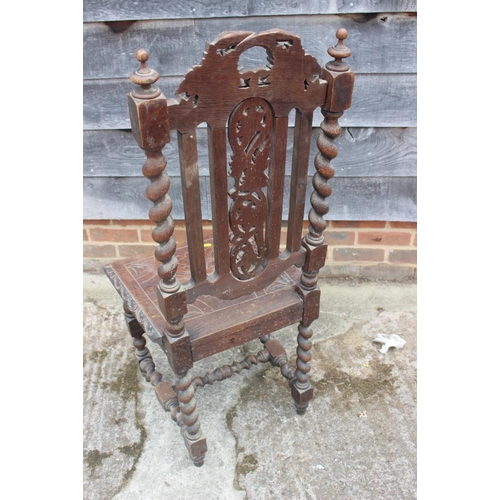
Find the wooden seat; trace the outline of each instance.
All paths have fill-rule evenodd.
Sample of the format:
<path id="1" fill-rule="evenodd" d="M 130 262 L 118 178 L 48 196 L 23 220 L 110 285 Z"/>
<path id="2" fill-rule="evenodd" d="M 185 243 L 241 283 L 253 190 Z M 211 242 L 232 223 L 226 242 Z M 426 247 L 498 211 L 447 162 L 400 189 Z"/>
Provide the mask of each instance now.
<path id="1" fill-rule="evenodd" d="M 256 364 L 268 362 L 279 368 L 289 384 L 298 414 L 304 413 L 314 392 L 309 379 L 312 323 L 319 315 L 318 273 L 325 261 L 327 247 L 322 234 L 328 209 L 325 199 L 332 191 L 327 181 L 335 174 L 330 162 L 338 154 L 334 141 L 340 134 L 338 119 L 350 105 L 354 76 L 344 59 L 352 52 L 342 43 L 348 34 L 343 28 L 337 31 L 338 43 L 327 51 L 334 59 L 323 68 L 303 49 L 299 36 L 277 29 L 261 33 L 225 32 L 207 46 L 202 62 L 189 70 L 173 98 L 167 100 L 156 85 L 158 73 L 147 66 L 149 55 L 143 48 L 136 53 L 141 66 L 130 77 L 137 87 L 127 96 L 133 135 L 147 157 L 142 173 L 151 181 L 145 196 L 154 203 L 149 214 L 156 226 L 151 233 L 158 246 L 154 253 L 113 263 L 104 270 L 124 301 L 125 318 L 131 334 L 141 372 L 153 385 L 160 404 L 180 427 L 193 464 L 202 466 L 207 448 L 194 397 L 196 389 L 223 380 Z M 169 179 L 162 149 L 170 139 L 170 130 L 177 130 L 187 242 L 187 247 L 176 248 Z M 203 231 L 197 144 L 197 127 L 205 122 L 208 140 L 213 237 L 207 241 Z M 194 362 L 258 338 L 264 346 L 260 352 L 201 376 L 191 375 Z M 313 112 L 319 106 L 324 117 L 318 139 L 307 235 L 302 235 Z M 270 334 L 291 324 L 298 324 L 296 368 L 290 367 L 285 350 Z M 157 371 L 143 334 L 163 349 L 177 378 L 175 382 L 169 382 Z M 240 69 L 240 55 L 257 46 L 267 53 L 267 64 L 253 69 Z M 295 110 L 295 118 L 289 189 L 285 184 L 289 116 Z M 285 243 L 281 239 L 284 199 L 289 196 Z"/>
<path id="2" fill-rule="evenodd" d="M 256 330 L 260 336 L 299 322 L 302 317 L 303 307 L 302 297 L 294 290 L 300 281 L 300 273 L 295 266 L 291 266 L 266 287 L 232 300 L 224 300 L 212 295 L 201 295 L 192 303 L 187 305 L 187 312 L 184 316 L 185 328 L 190 334 L 193 362 L 224 350 L 237 346 L 254 339 Z M 138 304 L 133 312 L 145 326 L 145 330 L 151 340 L 162 342 L 162 334 L 168 325 L 158 305 L 157 294 L 158 277 L 156 259 L 150 253 L 142 258 L 129 258 L 107 266 L 106 273 L 122 296 L 127 297 L 132 304 Z M 187 246 L 176 250 L 179 261 L 177 275 L 179 279 L 189 278 Z M 210 264 L 212 249 L 207 247 L 206 258 Z"/>

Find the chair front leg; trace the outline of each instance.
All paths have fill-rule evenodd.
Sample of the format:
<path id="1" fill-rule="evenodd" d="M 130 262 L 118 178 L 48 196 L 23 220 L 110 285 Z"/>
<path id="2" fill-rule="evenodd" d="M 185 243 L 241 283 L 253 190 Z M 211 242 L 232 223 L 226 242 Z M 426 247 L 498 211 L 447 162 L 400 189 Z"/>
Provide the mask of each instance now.
<path id="1" fill-rule="evenodd" d="M 295 374 L 296 378 L 293 383 L 292 388 L 292 395 L 295 401 L 296 412 L 300 415 L 304 414 L 309 404 L 309 402 L 313 397 L 313 387 L 310 381 L 308 373 L 311 369 L 310 361 L 312 357 L 310 352 L 312 345 L 310 339 L 313 335 L 313 331 L 310 327 L 300 323 L 298 328 L 299 332 L 297 339 L 298 346 L 297 351 L 296 370 Z"/>
<path id="2" fill-rule="evenodd" d="M 309 402 L 313 397 L 313 388 L 309 378 L 312 344 L 311 339 L 313 332 L 311 325 L 313 321 L 319 317 L 320 297 L 320 290 L 317 284 L 319 270 L 326 254 L 326 245 L 313 246 L 307 242 L 307 236 L 303 241 L 303 246 L 306 250 L 306 262 L 302 270 L 300 285 L 297 288 L 297 292 L 302 296 L 304 303 L 304 308 L 302 320 L 298 326 L 297 349 L 297 355 L 295 377 L 292 381 L 292 395 L 295 401 L 295 405 L 298 415 L 304 414 L 308 406 Z"/>
<path id="3" fill-rule="evenodd" d="M 177 380 L 175 386 L 180 410 L 182 414 L 182 424 L 181 431 L 191 459 L 195 466 L 203 466 L 205 456 L 207 449 L 206 440 L 202 432 L 199 420 L 199 414 L 197 408 L 195 396 L 195 390 L 190 377 L 186 373 Z"/>

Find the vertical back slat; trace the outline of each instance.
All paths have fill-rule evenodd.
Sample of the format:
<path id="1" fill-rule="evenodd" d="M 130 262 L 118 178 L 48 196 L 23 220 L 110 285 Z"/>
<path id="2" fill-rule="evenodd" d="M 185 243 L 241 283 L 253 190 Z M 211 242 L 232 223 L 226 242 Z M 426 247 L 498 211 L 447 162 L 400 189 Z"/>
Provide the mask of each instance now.
<path id="1" fill-rule="evenodd" d="M 266 238 L 267 254 L 269 260 L 278 257 L 280 240 L 283 201 L 287 142 L 288 126 L 288 116 L 275 118 L 274 141 L 274 146 L 272 151 L 268 190 L 267 194 L 269 206 L 269 210 L 267 222 Z"/>
<path id="2" fill-rule="evenodd" d="M 201 202 L 196 129 L 194 128 L 185 133 L 177 132 L 181 174 L 185 219 L 187 230 L 187 239 L 190 262 L 190 267 L 192 279 L 197 283 L 205 280 L 207 276 L 204 249 Z"/>
<path id="3" fill-rule="evenodd" d="M 302 229 L 302 225 L 304 213 L 310 147 L 313 112 L 302 113 L 298 108 L 296 112 L 293 149 L 290 194 L 288 226 L 287 237 L 287 249 L 292 252 L 298 251 L 301 245 Z"/>
<path id="4" fill-rule="evenodd" d="M 208 138 L 209 161 L 210 173 L 210 184 L 214 241 L 214 248 L 215 270 L 217 274 L 222 275 L 230 272 L 229 247 L 228 199 L 227 173 L 226 128 L 213 128 L 208 124 L 207 130 Z"/>

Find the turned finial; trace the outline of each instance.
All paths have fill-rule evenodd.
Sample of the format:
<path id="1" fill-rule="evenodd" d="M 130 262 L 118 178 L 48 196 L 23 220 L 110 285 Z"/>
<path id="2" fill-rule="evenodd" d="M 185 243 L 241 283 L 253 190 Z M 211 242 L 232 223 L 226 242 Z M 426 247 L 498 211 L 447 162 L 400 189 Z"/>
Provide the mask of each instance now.
<path id="1" fill-rule="evenodd" d="M 335 58 L 335 60 L 331 61 L 326 64 L 326 68 L 332 71 L 343 72 L 348 71 L 350 67 L 347 63 L 341 60 L 350 56 L 352 52 L 349 48 L 344 45 L 344 40 L 347 38 L 348 34 L 347 30 L 345 28 L 341 28 L 337 30 L 336 35 L 338 42 L 335 47 L 331 47 L 327 49 L 329 55 Z"/>
<path id="2" fill-rule="evenodd" d="M 158 72 L 148 67 L 147 62 L 149 59 L 149 52 L 144 49 L 139 49 L 136 53 L 136 58 L 140 63 L 140 67 L 130 75 L 130 80 L 141 87 L 139 88 L 135 88 L 132 92 L 132 96 L 143 99 L 150 99 L 156 97 L 161 93 L 160 89 L 153 84 L 160 78 Z"/>

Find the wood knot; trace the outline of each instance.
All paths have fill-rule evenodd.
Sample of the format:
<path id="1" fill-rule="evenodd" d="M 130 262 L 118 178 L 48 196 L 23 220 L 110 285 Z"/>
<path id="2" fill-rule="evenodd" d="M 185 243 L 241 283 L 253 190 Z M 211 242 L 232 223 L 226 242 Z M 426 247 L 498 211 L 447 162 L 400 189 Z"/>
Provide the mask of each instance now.
<path id="1" fill-rule="evenodd" d="M 344 45 L 344 40 L 347 38 L 348 34 L 347 30 L 345 28 L 341 28 L 337 30 L 336 35 L 338 42 L 335 47 L 331 47 L 327 49 L 329 55 L 335 58 L 335 60 L 331 61 L 326 64 L 326 68 L 332 71 L 340 72 L 344 72 L 349 70 L 349 64 L 342 60 L 350 56 L 352 52 L 349 48 Z"/>

